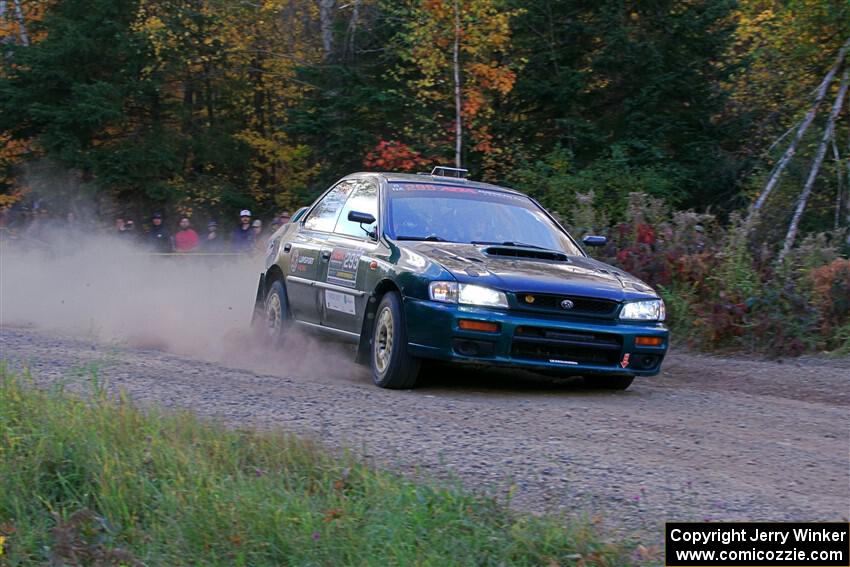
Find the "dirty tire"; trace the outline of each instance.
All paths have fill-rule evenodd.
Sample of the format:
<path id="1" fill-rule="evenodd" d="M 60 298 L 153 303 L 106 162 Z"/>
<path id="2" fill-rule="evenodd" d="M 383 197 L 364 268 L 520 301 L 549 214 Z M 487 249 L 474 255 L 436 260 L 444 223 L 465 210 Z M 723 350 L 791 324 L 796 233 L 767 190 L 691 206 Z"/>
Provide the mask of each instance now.
<path id="1" fill-rule="evenodd" d="M 393 389 L 408 389 L 415 386 L 420 371 L 420 361 L 407 352 L 407 331 L 402 309 L 401 299 L 398 293 L 390 292 L 384 295 L 377 309 L 372 332 L 370 362 L 374 382 L 378 387 Z"/>
<path id="2" fill-rule="evenodd" d="M 634 380 L 634 376 L 628 376 L 612 375 L 610 376 L 588 376 L 584 378 L 584 383 L 586 387 L 592 389 L 615 390 L 627 390 Z"/>
<path id="3" fill-rule="evenodd" d="M 263 303 L 263 312 L 257 317 L 256 326 L 262 341 L 272 347 L 279 346 L 283 343 L 284 338 L 289 326 L 289 312 L 285 289 L 282 282 L 278 280 L 273 283 Z"/>

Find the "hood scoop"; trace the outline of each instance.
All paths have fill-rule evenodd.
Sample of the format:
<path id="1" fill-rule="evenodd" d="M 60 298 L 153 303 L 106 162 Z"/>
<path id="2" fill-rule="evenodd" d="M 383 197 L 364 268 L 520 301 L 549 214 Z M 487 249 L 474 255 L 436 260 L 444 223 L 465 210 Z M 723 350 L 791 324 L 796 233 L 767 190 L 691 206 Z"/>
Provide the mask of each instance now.
<path id="1" fill-rule="evenodd" d="M 530 248 L 512 247 L 491 246 L 483 249 L 483 253 L 490 257 L 511 258 L 554 261 L 559 262 L 564 262 L 568 261 L 568 256 L 564 253 L 554 251 Z"/>

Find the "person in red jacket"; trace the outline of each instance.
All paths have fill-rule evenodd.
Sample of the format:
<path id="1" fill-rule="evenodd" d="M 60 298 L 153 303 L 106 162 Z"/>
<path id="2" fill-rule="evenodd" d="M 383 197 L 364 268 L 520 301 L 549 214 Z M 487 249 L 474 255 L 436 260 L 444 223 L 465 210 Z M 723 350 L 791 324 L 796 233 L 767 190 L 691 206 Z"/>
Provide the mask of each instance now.
<path id="1" fill-rule="evenodd" d="M 189 219 L 184 217 L 180 221 L 178 230 L 175 236 L 175 250 L 178 252 L 190 252 L 196 249 L 199 244 L 199 239 L 198 235 L 191 227 Z"/>

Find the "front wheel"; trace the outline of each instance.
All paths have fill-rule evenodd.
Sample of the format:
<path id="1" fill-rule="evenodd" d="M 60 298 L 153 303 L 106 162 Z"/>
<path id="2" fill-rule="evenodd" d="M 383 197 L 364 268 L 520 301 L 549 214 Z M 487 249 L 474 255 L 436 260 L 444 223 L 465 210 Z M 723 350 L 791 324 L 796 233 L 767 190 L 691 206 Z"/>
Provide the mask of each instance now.
<path id="1" fill-rule="evenodd" d="M 374 383 L 379 387 L 393 389 L 408 389 L 414 387 L 418 377 L 421 362 L 407 352 L 407 332 L 402 309 L 401 298 L 397 292 L 386 293 L 377 308 L 371 343 L 371 366 Z"/>

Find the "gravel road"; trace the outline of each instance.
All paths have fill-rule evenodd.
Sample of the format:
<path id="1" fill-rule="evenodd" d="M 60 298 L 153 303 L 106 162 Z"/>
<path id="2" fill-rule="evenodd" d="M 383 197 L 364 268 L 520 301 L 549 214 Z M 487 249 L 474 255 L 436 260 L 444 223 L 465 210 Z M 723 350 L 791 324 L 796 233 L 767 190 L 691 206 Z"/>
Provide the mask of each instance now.
<path id="1" fill-rule="evenodd" d="M 48 332 L 8 326 L 0 330 L 0 356 L 13 368 L 29 367 L 40 384 L 60 379 L 79 385 L 89 378 L 88 368 L 96 367 L 100 377 L 141 403 L 186 408 L 236 424 L 280 427 L 312 436 L 333 447 L 347 447 L 379 463 L 429 476 L 457 476 L 470 487 L 490 491 L 501 499 L 511 490 L 513 506 L 530 511 L 556 510 L 593 517 L 614 534 L 658 546 L 665 520 L 838 520 L 850 517 L 850 360 L 805 359 L 781 363 L 673 352 L 660 377 L 639 380 L 626 392 L 596 392 L 504 372 L 434 370 L 424 386 L 413 391 L 387 391 L 373 387 L 365 371 L 348 363 L 343 346 L 318 344 L 315 338 L 297 338 L 280 353 L 256 353 L 237 337 L 230 350 L 215 358 L 197 359 L 128 343 L 112 345 Z"/>

